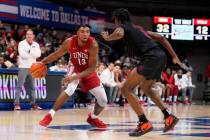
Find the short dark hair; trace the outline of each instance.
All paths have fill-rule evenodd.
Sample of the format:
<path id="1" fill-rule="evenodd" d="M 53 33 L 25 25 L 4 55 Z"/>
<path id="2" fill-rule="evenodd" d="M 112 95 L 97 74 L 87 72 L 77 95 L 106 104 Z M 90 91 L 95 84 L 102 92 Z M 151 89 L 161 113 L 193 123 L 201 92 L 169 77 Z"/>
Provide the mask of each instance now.
<path id="1" fill-rule="evenodd" d="M 82 27 L 89 27 L 87 28 L 91 29 L 91 26 L 87 24 L 81 24 L 76 27 L 76 31 L 77 31 Z"/>
<path id="2" fill-rule="evenodd" d="M 118 8 L 120 9 L 116 9 L 112 14 L 112 18 L 114 19 L 115 18 L 123 23 L 132 21 L 130 19 L 130 13 L 127 9 L 123 8 Z"/>

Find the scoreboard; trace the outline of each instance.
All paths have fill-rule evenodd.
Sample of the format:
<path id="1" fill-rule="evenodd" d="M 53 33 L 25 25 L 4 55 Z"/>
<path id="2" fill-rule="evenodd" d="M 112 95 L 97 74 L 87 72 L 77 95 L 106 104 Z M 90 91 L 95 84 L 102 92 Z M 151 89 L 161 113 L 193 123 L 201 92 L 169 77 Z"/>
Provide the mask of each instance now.
<path id="1" fill-rule="evenodd" d="M 153 31 L 158 33 L 166 37 L 167 38 L 174 40 L 210 40 L 210 19 L 194 18 L 183 18 L 165 17 L 155 16 L 153 20 Z"/>

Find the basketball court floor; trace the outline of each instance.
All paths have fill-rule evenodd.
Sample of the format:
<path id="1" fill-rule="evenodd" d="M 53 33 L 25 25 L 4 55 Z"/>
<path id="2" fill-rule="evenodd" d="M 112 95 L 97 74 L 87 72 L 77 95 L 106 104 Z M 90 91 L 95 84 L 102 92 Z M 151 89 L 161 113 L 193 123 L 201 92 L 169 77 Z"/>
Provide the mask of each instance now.
<path id="1" fill-rule="evenodd" d="M 101 114 L 101 118 L 110 126 L 106 129 L 98 129 L 91 126 L 86 123 L 87 114 L 92 110 L 93 106 L 89 106 L 88 108 L 76 109 L 64 109 L 57 112 L 51 125 L 47 128 L 40 127 L 38 123 L 49 110 L 39 111 L 33 111 L 29 110 L 25 111 L 0 111 L 0 140 L 131 140 L 135 139 L 154 140 L 210 140 L 210 105 L 190 105 L 192 106 L 178 105 L 168 107 L 172 110 L 172 112 L 180 118 L 180 120 L 175 129 L 166 133 L 161 132 L 164 125 L 162 119 L 162 114 L 157 107 L 151 106 L 145 108 L 146 116 L 150 119 L 154 126 L 154 130 L 146 135 L 139 137 L 129 137 L 128 132 L 135 128 L 137 123 L 137 117 L 128 105 L 124 107 L 109 107 Z"/>

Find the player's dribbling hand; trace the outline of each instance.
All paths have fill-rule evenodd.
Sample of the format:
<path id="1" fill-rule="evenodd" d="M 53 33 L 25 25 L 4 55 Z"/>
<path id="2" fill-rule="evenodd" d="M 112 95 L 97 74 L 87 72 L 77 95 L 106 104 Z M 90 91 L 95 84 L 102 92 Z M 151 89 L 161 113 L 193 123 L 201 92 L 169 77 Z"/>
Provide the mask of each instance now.
<path id="1" fill-rule="evenodd" d="M 103 31 L 102 33 L 101 31 L 101 36 L 102 36 L 104 40 L 109 41 L 109 33 L 107 31 Z"/>

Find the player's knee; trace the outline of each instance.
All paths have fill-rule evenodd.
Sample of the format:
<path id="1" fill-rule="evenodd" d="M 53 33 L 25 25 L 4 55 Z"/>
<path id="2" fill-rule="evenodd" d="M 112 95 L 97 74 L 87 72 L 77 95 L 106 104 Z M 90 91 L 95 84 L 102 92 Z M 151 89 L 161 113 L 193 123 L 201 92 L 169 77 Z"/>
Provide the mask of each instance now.
<path id="1" fill-rule="evenodd" d="M 108 101 L 107 102 L 107 98 L 102 98 L 98 100 L 97 99 L 97 103 L 102 107 L 105 107 L 106 106 Z"/>

